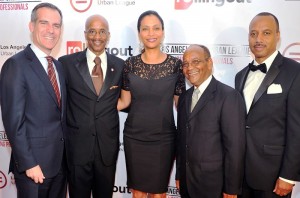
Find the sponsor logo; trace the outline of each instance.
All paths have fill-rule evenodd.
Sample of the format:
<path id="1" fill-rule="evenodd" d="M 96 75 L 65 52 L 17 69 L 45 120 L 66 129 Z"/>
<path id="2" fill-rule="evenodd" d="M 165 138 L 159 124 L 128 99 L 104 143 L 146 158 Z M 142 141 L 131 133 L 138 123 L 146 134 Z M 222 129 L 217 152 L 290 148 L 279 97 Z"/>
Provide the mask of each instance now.
<path id="1" fill-rule="evenodd" d="M 214 44 L 216 45 L 208 46 L 208 49 L 209 47 L 211 53 L 214 57 L 214 63 L 219 64 L 232 64 L 233 60 L 233 57 L 249 57 L 250 55 L 250 49 L 248 45 L 239 45 L 219 44 Z M 166 43 L 162 48 L 163 51 L 178 58 L 182 59 L 183 54 L 190 44 L 182 44 L 170 43 Z"/>
<path id="2" fill-rule="evenodd" d="M 193 4 L 215 4 L 215 6 L 220 7 L 224 5 L 226 3 L 250 3 L 253 1 L 251 0 L 175 0 L 175 10 L 183 10 L 187 9 Z"/>
<path id="3" fill-rule="evenodd" d="M 190 7 L 193 2 L 192 0 L 175 0 L 175 10 L 184 10 Z"/>
<path id="4" fill-rule="evenodd" d="M 80 13 L 85 12 L 90 9 L 90 8 L 92 4 L 93 0 L 70 0 L 70 3 L 72 7 L 75 11 L 80 12 Z"/>
<path id="5" fill-rule="evenodd" d="M 130 189 L 126 186 L 114 186 L 113 191 L 115 193 L 130 194 L 131 194 Z"/>
<path id="6" fill-rule="evenodd" d="M 186 49 L 188 48 L 189 44 L 185 44 L 169 43 L 165 43 L 162 48 L 162 51 L 166 53 L 176 57 L 180 59 L 182 59 L 182 56 Z"/>
<path id="7" fill-rule="evenodd" d="M 67 54 L 71 54 L 74 53 L 79 52 L 86 48 L 85 43 L 84 43 L 80 41 L 67 41 L 66 44 Z"/>
<path id="8" fill-rule="evenodd" d="M 135 0 L 99 0 L 97 1 L 98 5 L 105 6 L 134 6 L 135 4 Z"/>
<path id="9" fill-rule="evenodd" d="M 296 61 L 300 62 L 300 43 L 296 43 L 298 42 L 294 43 L 293 43 L 289 45 L 284 49 L 283 54 L 283 55 Z"/>
<path id="10" fill-rule="evenodd" d="M 67 54 L 70 54 L 82 51 L 87 47 L 86 44 L 86 43 L 79 41 L 67 41 L 66 44 Z M 111 54 L 114 55 L 124 57 L 133 56 L 133 48 L 130 46 L 126 47 L 128 48 L 118 48 L 114 47 L 110 48 L 106 48 L 106 51 Z"/>
<path id="11" fill-rule="evenodd" d="M 7 184 L 7 179 L 5 175 L 1 170 L 0 173 L 0 189 L 4 188 Z"/>
<path id="12" fill-rule="evenodd" d="M 25 49 L 27 47 L 24 45 L 18 45 L 20 46 L 12 45 L 0 45 L 0 49 L 3 50 L 1 49 L 8 50 L 6 49 L 15 50 L 19 50 L 17 51 Z"/>
<path id="13" fill-rule="evenodd" d="M 250 49 L 248 45 L 237 45 L 221 44 L 212 45 L 212 46 L 208 48 L 210 49 L 211 53 L 214 57 L 213 60 L 215 65 L 216 64 L 233 64 L 234 61 L 232 60 L 236 57 L 249 57 L 250 55 Z"/>
<path id="14" fill-rule="evenodd" d="M 172 186 L 170 186 L 168 187 L 167 196 L 169 198 L 179 198 L 180 196 L 179 191 L 176 187 Z"/>
<path id="15" fill-rule="evenodd" d="M 180 198 L 179 190 L 175 187 L 174 186 L 170 186 L 168 187 L 167 196 L 169 198 Z M 114 193 L 127 194 L 131 194 L 130 188 L 129 188 L 126 186 L 115 186 L 113 187 L 113 191 Z"/>
<path id="16" fill-rule="evenodd" d="M 0 56 L 11 56 L 15 54 L 19 51 L 24 49 L 27 47 L 24 45 L 0 45 Z"/>
<path id="17" fill-rule="evenodd" d="M 28 10 L 29 4 L 29 3 L 42 2 L 40 1 L 28 1 L 22 0 L 24 1 L 20 0 L 0 0 L 0 10 L 10 10 L 8 11 L 17 10 Z"/>
<path id="18" fill-rule="evenodd" d="M 215 44 L 207 47 L 210 49 L 214 65 L 214 77 L 215 77 L 224 83 L 230 86 L 234 87 L 234 79 L 235 75 L 239 70 L 242 66 L 243 68 L 246 63 L 248 64 L 249 59 L 250 55 L 250 49 L 248 45 L 243 45 L 223 44 Z"/>
<path id="19" fill-rule="evenodd" d="M 9 142 L 6 134 L 5 131 L 0 131 L 0 147 L 11 147 L 10 143 Z"/>

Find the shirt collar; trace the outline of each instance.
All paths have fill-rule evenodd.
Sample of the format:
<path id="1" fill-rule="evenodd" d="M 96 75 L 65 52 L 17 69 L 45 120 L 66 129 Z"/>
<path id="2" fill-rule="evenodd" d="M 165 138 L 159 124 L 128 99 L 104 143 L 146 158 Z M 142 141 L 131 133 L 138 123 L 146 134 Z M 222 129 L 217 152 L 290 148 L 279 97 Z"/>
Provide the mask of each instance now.
<path id="1" fill-rule="evenodd" d="M 194 89 L 199 89 L 200 93 L 202 94 L 208 86 L 212 79 L 212 75 L 211 75 L 198 87 L 194 86 Z"/>
<path id="2" fill-rule="evenodd" d="M 49 56 L 41 50 L 34 44 L 32 43 L 30 46 L 33 51 L 37 57 L 38 59 L 42 58 L 46 58 L 44 57 Z"/>
<path id="3" fill-rule="evenodd" d="M 87 49 L 86 56 L 89 62 L 90 61 L 94 61 L 94 60 L 96 56 L 88 47 Z M 99 56 L 102 62 L 106 62 L 107 56 L 105 51 L 101 54 L 99 55 L 101 56 Z"/>
<path id="4" fill-rule="evenodd" d="M 278 53 L 278 50 L 276 50 L 273 54 L 266 59 L 263 63 L 265 63 L 266 67 L 267 67 L 267 71 L 268 71 L 272 64 Z M 254 61 L 254 65 L 259 65 L 255 60 Z"/>

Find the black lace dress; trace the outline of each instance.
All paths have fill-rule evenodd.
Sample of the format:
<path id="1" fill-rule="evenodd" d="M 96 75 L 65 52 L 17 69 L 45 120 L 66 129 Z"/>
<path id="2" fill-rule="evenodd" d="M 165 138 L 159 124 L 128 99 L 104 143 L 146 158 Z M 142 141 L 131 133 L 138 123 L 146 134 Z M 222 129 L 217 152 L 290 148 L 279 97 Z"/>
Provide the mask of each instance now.
<path id="1" fill-rule="evenodd" d="M 123 75 L 123 89 L 131 92 L 131 104 L 129 113 L 125 123 L 123 136 L 126 161 L 127 175 L 127 184 L 129 188 L 151 193 L 163 193 L 167 191 L 171 171 L 175 156 L 175 142 L 176 130 L 173 112 L 173 102 L 174 95 L 180 95 L 185 89 L 185 79 L 182 72 L 182 61 L 172 56 L 168 55 L 164 62 L 157 64 L 147 64 L 142 61 L 140 54 L 136 56 L 130 57 L 126 60 Z"/>

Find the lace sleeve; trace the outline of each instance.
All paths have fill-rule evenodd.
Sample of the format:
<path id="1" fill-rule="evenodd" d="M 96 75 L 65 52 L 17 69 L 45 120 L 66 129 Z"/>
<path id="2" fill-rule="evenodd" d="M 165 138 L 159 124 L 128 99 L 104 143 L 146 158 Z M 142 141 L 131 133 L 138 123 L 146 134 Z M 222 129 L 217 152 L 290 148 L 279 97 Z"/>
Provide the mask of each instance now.
<path id="1" fill-rule="evenodd" d="M 125 91 L 130 91 L 130 87 L 129 82 L 128 75 L 130 71 L 130 57 L 125 60 L 125 64 L 123 69 L 122 78 L 122 89 L 127 90 Z"/>
<path id="2" fill-rule="evenodd" d="M 175 87 L 175 91 L 174 95 L 177 95 L 178 96 L 182 94 L 186 89 L 185 77 L 183 73 L 182 62 L 179 58 L 177 62 L 176 61 L 176 66 L 178 69 L 178 75 L 177 82 Z"/>

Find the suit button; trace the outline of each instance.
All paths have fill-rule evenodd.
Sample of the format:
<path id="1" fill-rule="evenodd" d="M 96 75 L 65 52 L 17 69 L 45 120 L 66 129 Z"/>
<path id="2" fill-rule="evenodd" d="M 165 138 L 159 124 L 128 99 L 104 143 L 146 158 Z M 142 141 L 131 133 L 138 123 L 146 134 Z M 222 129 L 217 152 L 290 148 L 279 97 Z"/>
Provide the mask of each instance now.
<path id="1" fill-rule="evenodd" d="M 96 102 L 98 103 L 100 100 L 98 98 Z"/>
<path id="2" fill-rule="evenodd" d="M 250 129 L 251 127 L 247 125 L 246 124 L 246 129 Z"/>
<path id="3" fill-rule="evenodd" d="M 61 141 L 64 141 L 64 138 L 61 138 Z"/>
<path id="4" fill-rule="evenodd" d="M 186 165 L 187 166 L 189 166 L 189 162 L 187 160 Z"/>
<path id="5" fill-rule="evenodd" d="M 100 117 L 96 116 L 95 115 L 95 119 L 98 119 Z"/>
<path id="6" fill-rule="evenodd" d="M 185 145 L 186 149 L 189 149 L 189 146 L 187 145 Z"/>
<path id="7" fill-rule="evenodd" d="M 96 136 L 96 134 L 94 133 L 92 133 L 92 136 Z"/>

